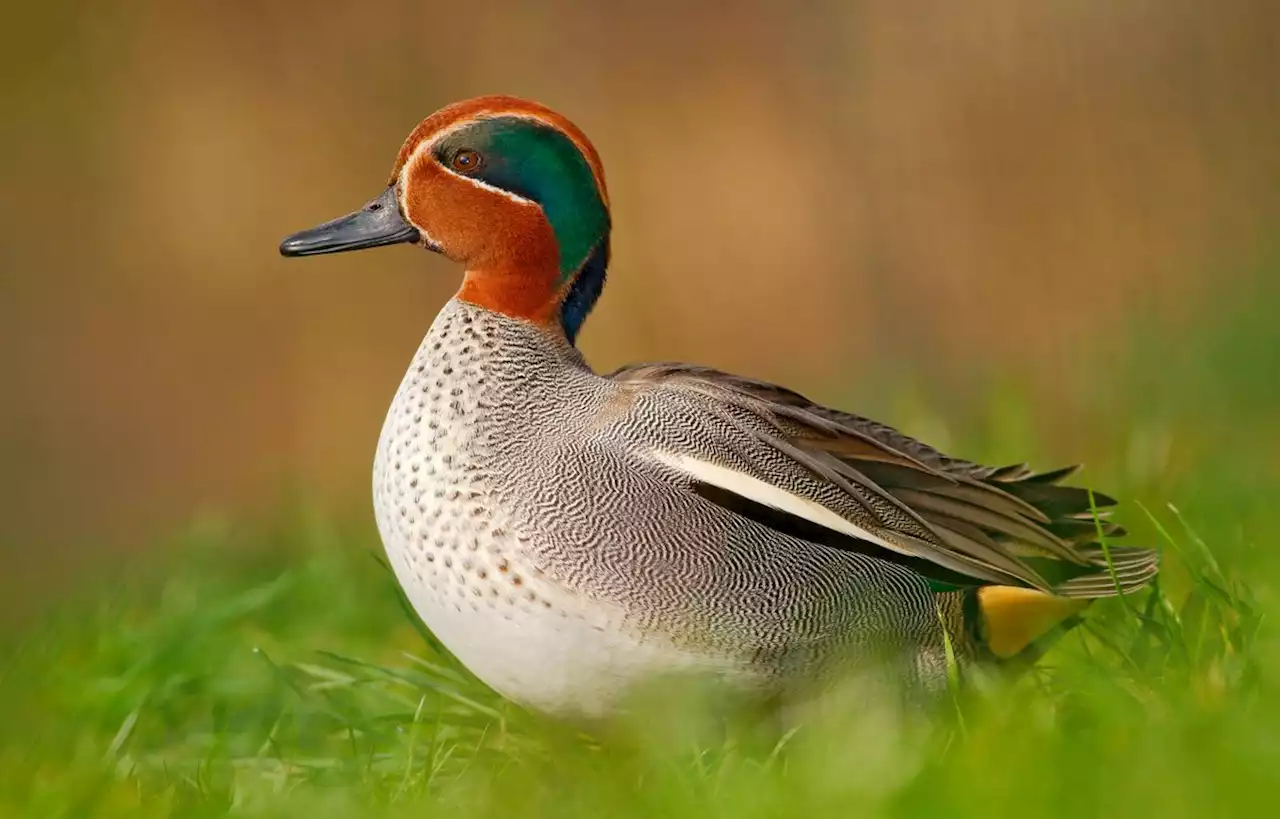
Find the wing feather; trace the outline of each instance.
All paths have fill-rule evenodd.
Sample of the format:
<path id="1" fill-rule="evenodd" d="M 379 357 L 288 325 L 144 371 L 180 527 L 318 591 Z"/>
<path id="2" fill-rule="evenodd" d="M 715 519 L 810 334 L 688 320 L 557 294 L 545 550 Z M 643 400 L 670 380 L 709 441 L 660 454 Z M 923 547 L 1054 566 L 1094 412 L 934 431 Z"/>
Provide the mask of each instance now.
<path id="1" fill-rule="evenodd" d="M 1074 466 L 1034 474 L 1024 463 L 995 468 L 949 456 L 882 423 L 815 404 L 794 391 L 772 384 L 687 364 L 661 363 L 625 366 L 609 377 L 636 390 L 668 391 L 684 397 L 715 422 L 708 427 L 722 440 L 707 442 L 708 450 L 723 453 L 718 460 L 666 451 L 667 465 L 682 469 L 689 479 L 715 484 L 723 492 L 746 493 L 745 499 L 880 548 L 889 559 L 917 561 L 912 567 L 936 565 L 952 576 L 969 577 L 974 584 L 1017 585 L 1080 598 L 1107 596 L 1140 588 L 1159 571 L 1155 552 L 1135 547 L 1110 547 L 1114 577 L 1096 541 L 1099 525 L 1107 538 L 1122 536 L 1122 528 L 1094 518 L 1093 511 L 1116 503 L 1111 497 L 1058 483 L 1078 469 Z"/>

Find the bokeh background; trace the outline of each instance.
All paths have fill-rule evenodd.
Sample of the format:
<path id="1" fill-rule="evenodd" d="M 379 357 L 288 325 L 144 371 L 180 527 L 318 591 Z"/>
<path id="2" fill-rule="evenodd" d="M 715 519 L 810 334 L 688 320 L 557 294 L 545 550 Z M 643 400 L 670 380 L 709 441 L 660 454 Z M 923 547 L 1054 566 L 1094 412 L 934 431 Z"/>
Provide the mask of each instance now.
<path id="1" fill-rule="evenodd" d="M 199 515 L 266 515 L 288 495 L 303 493 L 334 515 L 367 520 L 370 459 L 385 407 L 418 340 L 459 279 L 449 262 L 407 247 L 303 261 L 279 259 L 275 247 L 286 233 L 355 209 L 380 189 L 403 135 L 439 105 L 489 91 L 531 96 L 568 114 L 591 136 L 605 159 L 616 223 L 611 283 L 581 343 L 600 368 L 635 359 L 680 357 L 784 381 L 818 397 L 908 422 L 913 402 L 930 407 L 928 431 L 942 443 L 1002 385 L 1016 384 L 1021 408 L 998 423 L 1024 426 L 1030 454 L 1057 462 L 1124 446 L 1121 465 L 1153 475 L 1191 470 L 1207 453 L 1230 452 L 1248 471 L 1278 464 L 1280 264 L 1280 4 L 1183 0 L 913 2 L 453 2 L 92 3 L 7 3 L 0 41 L 0 334 L 0 619 L 24 614 L 112 566 L 130 565 Z M 1175 389 L 1193 371 L 1195 389 Z"/>

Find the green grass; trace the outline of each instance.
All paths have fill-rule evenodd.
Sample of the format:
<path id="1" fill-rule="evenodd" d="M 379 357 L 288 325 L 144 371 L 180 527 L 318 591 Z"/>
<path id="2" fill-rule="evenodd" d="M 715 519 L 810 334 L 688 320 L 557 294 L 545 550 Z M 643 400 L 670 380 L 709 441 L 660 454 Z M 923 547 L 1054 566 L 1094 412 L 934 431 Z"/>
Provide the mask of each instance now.
<path id="1" fill-rule="evenodd" d="M 120 576 L 0 647 L 0 817 L 247 816 L 683 817 L 846 816 L 1227 816 L 1270 811 L 1280 788 L 1280 646 L 1263 615 L 1274 605 L 1280 531 L 1275 386 L 1253 383 L 1273 372 L 1280 331 L 1266 311 L 1241 309 L 1194 337 L 1178 338 L 1127 365 L 1144 378 L 1074 414 L 1100 418 L 1088 479 L 1127 499 L 1120 515 L 1136 543 L 1156 543 L 1166 554 L 1159 586 L 1124 600 L 1103 601 L 1031 671 L 1016 681 L 980 677 L 930 713 L 904 713 L 852 694 L 794 731 L 713 716 L 705 692 L 665 690 L 640 702 L 634 716 L 587 734 L 524 713 L 487 691 L 452 660 L 405 610 L 368 528 L 340 529 L 297 507 L 269 526 L 203 522 L 162 550 L 163 564 Z M 1019 397 L 998 392 L 954 436 L 962 453 L 997 460 L 1055 454 Z M 940 416 L 925 400 L 919 413 L 903 405 L 885 415 L 918 429 Z M 1172 455 L 1155 457 L 1163 439 L 1178 442 Z"/>
<path id="2" fill-rule="evenodd" d="M 1096 605 L 1085 626 L 1068 635 L 1038 668 L 1016 683 L 985 679 L 937 714 L 905 714 L 860 700 L 838 702 L 821 720 L 789 734 L 706 720 L 697 691 L 650 701 L 638 717 L 587 736 L 521 712 L 490 693 L 430 642 L 401 607 L 393 579 L 365 547 L 298 517 L 263 535 L 209 526 L 176 545 L 163 581 L 136 579 L 91 606 L 69 609 L 20 641 L 4 663 L 0 714 L 0 815 L 115 816 L 314 815 L 616 816 L 933 815 L 943 814 L 1115 815 L 1135 808 L 1175 816 L 1265 807 L 1279 752 L 1280 702 L 1274 696 L 1277 646 L 1260 642 L 1258 605 L 1172 512 L 1155 513 L 1179 589 Z"/>

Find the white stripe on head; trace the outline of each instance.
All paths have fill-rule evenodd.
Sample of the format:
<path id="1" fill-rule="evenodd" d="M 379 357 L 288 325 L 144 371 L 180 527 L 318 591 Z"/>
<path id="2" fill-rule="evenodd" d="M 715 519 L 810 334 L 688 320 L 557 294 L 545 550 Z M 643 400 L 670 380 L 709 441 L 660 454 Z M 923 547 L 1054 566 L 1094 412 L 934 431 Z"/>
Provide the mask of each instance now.
<path id="1" fill-rule="evenodd" d="M 825 528 L 869 542 L 898 553 L 913 556 L 913 554 L 860 527 L 817 502 L 792 493 L 749 474 L 708 461 L 680 454 L 656 450 L 651 453 L 659 462 L 698 481 L 709 484 L 749 500 L 798 517 Z"/>
<path id="2" fill-rule="evenodd" d="M 403 169 L 400 178 L 397 182 L 396 191 L 399 208 L 404 219 L 418 231 L 420 239 L 419 245 L 435 251 L 442 251 L 442 244 L 429 234 L 427 230 L 420 225 L 414 223 L 410 217 L 405 194 L 406 187 L 403 183 Z"/>
<path id="3" fill-rule="evenodd" d="M 472 117 L 442 129 L 428 140 L 422 140 L 413 150 L 401 169 L 399 179 L 399 187 L 402 192 L 405 187 L 406 175 L 411 167 L 419 160 L 422 153 L 432 151 L 438 143 L 450 135 L 472 125 L 480 118 L 495 118 L 495 114 L 485 113 L 480 117 Z M 518 204 L 541 209 L 541 205 L 537 202 L 484 182 L 478 179 L 457 173 L 439 161 L 435 163 L 446 172 L 479 188 L 505 197 Z M 550 124 L 536 118 L 513 113 L 506 115 L 544 124 Z"/>

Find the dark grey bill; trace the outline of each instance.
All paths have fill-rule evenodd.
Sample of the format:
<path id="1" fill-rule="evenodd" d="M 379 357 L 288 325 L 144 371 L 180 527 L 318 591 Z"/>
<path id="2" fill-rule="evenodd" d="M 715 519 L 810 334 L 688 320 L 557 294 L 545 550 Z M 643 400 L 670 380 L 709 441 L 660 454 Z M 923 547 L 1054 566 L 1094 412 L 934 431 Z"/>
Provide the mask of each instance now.
<path id="1" fill-rule="evenodd" d="M 358 211 L 309 229 L 298 232 L 286 238 L 280 245 L 281 254 L 288 257 L 327 254 L 401 243 L 416 243 L 420 240 L 419 231 L 407 222 L 401 215 L 394 186 L 389 186 L 385 192 Z"/>

